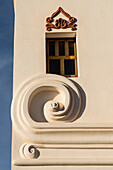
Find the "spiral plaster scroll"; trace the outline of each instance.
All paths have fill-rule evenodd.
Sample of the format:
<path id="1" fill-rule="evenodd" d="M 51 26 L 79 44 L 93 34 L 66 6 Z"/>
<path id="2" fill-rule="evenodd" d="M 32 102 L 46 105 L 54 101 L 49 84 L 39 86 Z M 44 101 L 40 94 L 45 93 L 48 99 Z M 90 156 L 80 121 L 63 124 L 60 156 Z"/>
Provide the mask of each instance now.
<path id="1" fill-rule="evenodd" d="M 81 95 L 78 89 L 74 83 L 70 80 L 65 77 L 57 75 L 49 74 L 42 74 L 44 75 L 39 75 L 24 83 L 22 87 L 19 90 L 13 99 L 12 106 L 12 117 L 13 127 L 26 137 L 36 142 L 38 141 L 37 134 L 39 134 L 40 128 L 43 128 L 51 126 L 49 123 L 54 123 L 52 122 L 59 123 L 69 123 L 75 121 L 78 116 L 80 112 L 81 106 Z"/>
<path id="2" fill-rule="evenodd" d="M 56 84 L 55 82 L 56 89 L 59 93 L 60 95 L 60 99 L 57 100 L 57 101 L 53 99 L 54 100 L 48 101 L 46 102 L 44 106 L 44 113 L 45 117 L 48 122 L 55 122 L 53 121 L 57 122 L 62 121 L 68 122 L 69 121 L 73 121 L 74 117 L 78 116 L 77 115 L 76 113 L 73 118 L 69 118 L 72 114 L 74 106 L 75 100 L 71 89 L 71 87 L 69 92 L 69 87 L 65 87 L 67 86 L 63 84 L 59 84 L 58 81 Z"/>
<path id="3" fill-rule="evenodd" d="M 35 159 L 39 157 L 39 151 L 38 150 L 34 145 L 30 144 L 23 144 L 20 148 L 20 155 L 22 158 Z"/>

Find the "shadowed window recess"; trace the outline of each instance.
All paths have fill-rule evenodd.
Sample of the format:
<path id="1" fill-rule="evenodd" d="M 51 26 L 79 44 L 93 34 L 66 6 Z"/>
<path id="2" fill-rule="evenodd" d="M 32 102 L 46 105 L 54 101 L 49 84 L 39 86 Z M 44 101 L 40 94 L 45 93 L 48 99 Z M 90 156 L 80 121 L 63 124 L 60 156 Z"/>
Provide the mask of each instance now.
<path id="1" fill-rule="evenodd" d="M 46 53 L 47 59 L 46 57 L 47 65 L 47 70 L 46 72 L 48 73 L 62 75 L 68 77 L 76 77 L 78 76 L 77 59 L 76 43 L 76 39 L 74 38 L 69 38 L 61 39 L 55 38 L 57 39 L 52 38 L 50 39 L 48 38 L 46 42 L 47 49 L 46 51 L 47 55 Z"/>

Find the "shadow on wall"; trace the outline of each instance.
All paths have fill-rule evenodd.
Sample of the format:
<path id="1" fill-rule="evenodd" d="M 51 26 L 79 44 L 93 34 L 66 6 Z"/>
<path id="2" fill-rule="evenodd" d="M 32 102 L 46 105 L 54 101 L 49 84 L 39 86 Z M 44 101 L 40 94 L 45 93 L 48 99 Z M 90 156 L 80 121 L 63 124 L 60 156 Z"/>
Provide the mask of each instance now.
<path id="1" fill-rule="evenodd" d="M 86 107 L 86 95 L 83 89 L 79 84 L 72 80 L 71 80 L 75 85 L 78 89 L 80 93 L 81 97 L 81 107 L 80 112 L 76 119 L 76 120 L 79 119 L 82 115 Z"/>
<path id="2" fill-rule="evenodd" d="M 29 101 L 29 114 L 32 119 L 36 122 L 40 123 L 43 122 L 47 123 L 48 122 L 45 117 L 44 114 L 44 106 L 47 102 L 52 100 L 53 102 L 54 100 L 58 101 L 60 101 L 55 98 L 59 96 L 61 101 L 64 100 L 60 98 L 62 98 L 62 94 L 61 96 L 58 91 L 51 87 L 46 87 L 44 90 L 42 86 L 42 91 L 38 92 L 36 89 L 34 95 L 31 95 Z M 75 86 L 78 90 L 79 92 L 79 96 L 76 91 L 69 86 L 65 85 L 64 85 L 68 90 L 70 92 L 71 98 L 70 105 L 69 110 L 68 108 L 66 112 L 67 118 L 63 120 L 67 122 L 73 122 L 81 117 L 85 109 L 86 105 L 86 96 L 84 91 L 80 85 L 72 80 L 70 80 Z M 64 111 L 65 114 L 65 106 L 59 111 Z M 80 97 L 81 99 L 81 106 L 80 103 Z M 57 122 L 61 121 L 63 123 L 59 118 L 59 121 Z M 65 100 L 67 100 L 66 98 Z M 59 113 L 58 114 L 59 116 Z"/>

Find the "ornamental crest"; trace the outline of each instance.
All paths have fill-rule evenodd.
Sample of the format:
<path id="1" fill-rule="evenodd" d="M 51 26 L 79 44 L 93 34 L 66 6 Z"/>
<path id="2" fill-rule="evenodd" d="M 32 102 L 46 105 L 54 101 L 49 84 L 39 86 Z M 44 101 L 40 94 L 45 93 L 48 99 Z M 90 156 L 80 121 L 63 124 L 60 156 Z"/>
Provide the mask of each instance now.
<path id="1" fill-rule="evenodd" d="M 51 17 L 46 18 L 46 24 L 47 22 L 46 26 L 46 30 L 49 31 L 51 31 L 52 28 L 57 29 L 62 29 L 71 28 L 72 32 L 74 30 L 76 30 L 76 26 L 78 26 L 74 23 L 78 20 L 76 19 L 73 17 L 72 17 L 60 7 L 59 7 L 57 11 L 52 14 Z M 59 14 L 60 13 L 61 13 L 66 17 L 68 18 L 68 21 L 64 19 L 60 18 L 56 20 L 55 20 L 55 24 L 52 24 L 52 23 L 54 20 L 53 18 Z"/>

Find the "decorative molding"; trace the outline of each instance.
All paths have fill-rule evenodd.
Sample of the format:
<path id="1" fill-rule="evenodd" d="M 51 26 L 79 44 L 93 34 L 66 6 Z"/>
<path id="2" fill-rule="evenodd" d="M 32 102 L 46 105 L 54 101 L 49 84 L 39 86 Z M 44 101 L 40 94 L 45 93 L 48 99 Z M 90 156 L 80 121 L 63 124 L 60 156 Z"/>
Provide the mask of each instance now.
<path id="1" fill-rule="evenodd" d="M 69 165 L 67 166 L 76 165 L 74 166 L 81 165 L 95 165 L 93 166 L 100 165 L 113 165 L 113 145 L 105 145 L 107 144 L 101 145 L 87 144 L 83 145 L 79 144 L 71 145 L 52 145 L 50 144 L 47 146 L 45 148 L 43 144 L 40 148 L 40 145 L 38 144 L 34 144 L 26 143 L 22 145 L 20 149 L 20 153 L 21 159 L 13 160 L 13 165 L 18 166 L 41 166 L 39 165 L 48 166 L 60 165 L 64 166 Z"/>
<path id="2" fill-rule="evenodd" d="M 70 80 L 62 76 L 50 74 L 45 74 L 43 75 L 39 75 L 25 82 L 13 99 L 12 105 L 12 109 L 11 113 L 13 126 L 16 132 L 17 132 L 26 139 L 30 142 L 45 144 L 87 144 L 85 143 L 92 144 L 109 144 L 109 143 L 113 144 L 113 125 L 109 123 L 108 125 L 104 124 L 81 124 L 76 122 L 70 123 L 78 117 L 80 110 L 82 101 L 80 92 L 74 83 Z M 34 121 L 29 112 L 30 103 L 35 95 L 38 95 L 40 92 L 41 99 L 45 99 L 46 96 L 46 101 L 44 101 L 44 105 L 41 106 L 41 110 L 36 112 L 36 117 L 38 117 L 39 113 L 45 115 L 46 122 L 42 122 Z M 55 102 L 61 103 L 65 106 L 65 110 L 61 109 L 62 105 L 58 104 L 58 108 L 51 110 L 51 104 Z M 74 97 L 72 92 L 75 93 L 78 100 L 77 102 L 74 102 Z M 50 93 L 54 96 L 51 100 L 47 98 L 50 94 Z M 40 97 L 37 102 L 35 103 L 40 105 Z M 49 95 L 46 95 L 45 88 L 47 89 Z M 76 104 L 78 104 L 78 108 L 76 109 Z M 73 106 L 75 107 L 73 112 Z M 59 98 L 57 98 L 58 96 L 59 94 Z"/>
<path id="3" fill-rule="evenodd" d="M 28 145 L 32 146 L 38 150 L 38 151 L 42 149 L 112 149 L 113 151 L 113 144 L 86 144 L 88 143 L 84 144 L 77 144 L 79 143 L 75 144 L 42 144 L 34 143 L 30 144 L 28 143 L 24 143 L 20 148 L 20 154 L 23 159 L 23 155 L 21 154 L 23 151 L 24 146 Z"/>
<path id="4" fill-rule="evenodd" d="M 46 30 L 49 31 L 51 31 L 51 28 L 58 29 L 62 28 L 61 29 L 71 28 L 72 31 L 77 29 L 76 28 L 77 25 L 75 24 L 76 20 L 74 17 L 72 17 L 60 7 L 59 7 L 57 11 L 52 14 L 51 17 L 46 18 L 46 24 L 47 22 L 46 26 Z M 66 17 L 68 18 L 68 21 L 67 21 L 64 19 L 60 18 L 56 20 L 55 19 L 55 24 L 52 24 L 53 20 L 53 18 L 57 16 L 60 12 Z"/>
<path id="5" fill-rule="evenodd" d="M 66 78 L 62 76 L 55 75 L 49 74 L 38 76 L 35 78 L 29 81 L 29 83 L 25 83 L 24 85 L 18 93 L 18 94 L 15 98 L 12 103 L 12 118 L 13 122 L 16 126 L 19 124 L 23 124 L 21 123 L 28 125 L 28 123 L 30 127 L 34 126 L 38 127 L 38 124 L 40 124 L 40 122 L 63 122 L 61 123 L 67 122 L 71 122 L 75 120 L 78 116 L 80 112 L 81 106 L 81 96 L 80 92 L 78 88 L 73 82 Z M 53 104 L 54 105 L 57 104 L 58 106 L 55 108 L 53 108 Z M 14 115 L 16 111 L 17 115 Z"/>
<path id="6" fill-rule="evenodd" d="M 95 166 L 113 166 L 113 160 L 112 156 L 111 158 L 96 158 L 96 155 L 95 158 L 83 158 L 83 157 L 75 159 L 69 158 L 71 159 L 63 158 L 65 159 L 61 158 L 61 159 L 58 158 L 54 159 L 56 158 L 52 159 L 54 158 L 48 159 L 50 158 L 46 159 L 32 160 L 27 159 L 23 160 L 19 159 L 21 160 L 15 160 L 13 161 L 13 165 L 18 166 L 28 166 L 26 167 L 31 166 L 81 166 L 79 165 L 84 166 L 92 166 L 90 165 Z M 84 152 L 85 154 L 85 149 Z M 104 154 L 106 154 L 105 152 Z M 56 156 L 56 153 L 55 154 Z M 95 168 L 96 170 L 96 167 Z"/>
<path id="7" fill-rule="evenodd" d="M 20 155 L 22 158 L 35 159 L 39 157 L 39 151 L 38 150 L 34 145 L 25 143 L 26 144 L 23 144 L 20 148 Z"/>

